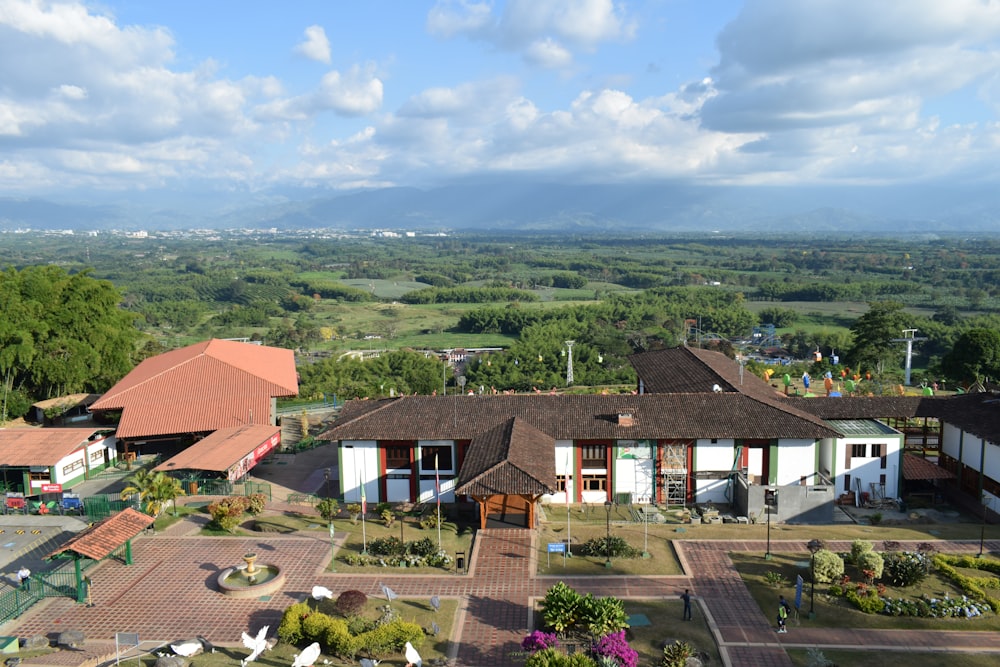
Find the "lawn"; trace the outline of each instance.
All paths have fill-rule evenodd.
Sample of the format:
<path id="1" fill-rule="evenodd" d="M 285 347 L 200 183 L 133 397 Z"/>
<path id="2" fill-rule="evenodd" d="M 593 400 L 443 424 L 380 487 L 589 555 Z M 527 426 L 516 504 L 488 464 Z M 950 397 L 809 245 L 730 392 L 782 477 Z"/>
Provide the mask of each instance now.
<path id="1" fill-rule="evenodd" d="M 805 628 L 819 628 L 823 627 L 922 630 L 1000 631 L 1000 615 L 989 613 L 973 619 L 898 617 L 881 614 L 865 614 L 844 598 L 828 594 L 829 584 L 817 583 L 814 606 L 810 594 L 809 554 L 793 554 L 774 552 L 769 562 L 761 554 L 735 553 L 730 555 L 746 586 L 766 617 L 770 619 L 775 615 L 778 595 L 782 595 L 794 605 L 796 576 L 800 574 L 805 582 L 799 620 L 789 621 L 792 627 L 798 624 Z M 961 598 L 964 593 L 949 580 L 931 572 L 922 583 L 904 588 L 886 587 L 885 597 L 915 599 L 923 595 L 938 598 L 946 597 Z M 783 576 L 785 583 L 779 586 L 770 585 L 765 578 L 768 572 L 777 572 Z M 854 581 L 860 580 L 860 575 L 849 564 L 844 571 Z M 810 620 L 807 613 L 812 605 L 815 612 L 815 618 Z M 962 572 L 967 575 L 974 576 L 971 572 Z"/>
<path id="2" fill-rule="evenodd" d="M 822 655 L 832 664 L 844 667 L 894 667 L 904 664 L 908 667 L 939 667 L 943 664 L 953 667 L 994 667 L 997 663 L 997 656 L 993 654 L 979 654 L 962 651 L 948 652 L 946 660 L 941 653 L 925 653 L 873 650 L 856 651 L 846 650 L 823 650 Z M 819 663 L 809 661 L 810 656 L 809 651 L 802 649 L 787 649 L 788 655 L 796 667 L 812 667 Z"/>

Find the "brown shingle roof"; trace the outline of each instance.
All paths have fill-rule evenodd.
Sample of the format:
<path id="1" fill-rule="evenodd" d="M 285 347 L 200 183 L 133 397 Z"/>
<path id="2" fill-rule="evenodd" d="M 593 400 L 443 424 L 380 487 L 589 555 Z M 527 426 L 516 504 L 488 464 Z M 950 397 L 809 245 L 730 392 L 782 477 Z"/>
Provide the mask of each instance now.
<path id="1" fill-rule="evenodd" d="M 710 393 L 716 384 L 724 392 L 738 392 L 760 399 L 768 400 L 781 398 L 780 394 L 765 381 L 742 368 L 738 363 L 721 353 L 714 351 L 681 346 L 673 348 L 645 352 L 629 356 L 629 360 L 643 384 L 645 392 L 661 394 L 676 393 Z"/>
<path id="2" fill-rule="evenodd" d="M 84 447 L 90 436 L 98 430 L 91 426 L 87 428 L 24 428 L 0 430 L 0 465 L 17 466 L 54 466 L 63 458 L 75 451 Z"/>
<path id="3" fill-rule="evenodd" d="M 150 525 L 155 519 L 132 508 L 126 508 L 120 512 L 101 521 L 75 535 L 59 548 L 43 557 L 49 559 L 67 551 L 71 551 L 94 560 L 99 560 L 107 556 Z"/>
<path id="4" fill-rule="evenodd" d="M 947 398 L 937 398 L 918 396 L 881 396 L 879 397 L 843 397 L 787 398 L 787 403 L 798 409 L 815 415 L 823 419 L 880 419 L 893 418 L 930 417 L 936 416 L 942 409 Z"/>
<path id="5" fill-rule="evenodd" d="M 952 479 L 956 476 L 949 471 L 930 461 L 909 452 L 904 452 L 903 459 L 903 477 L 907 480 L 923 480 Z"/>
<path id="6" fill-rule="evenodd" d="M 298 390 L 293 351 L 285 349 L 255 345 L 234 341 L 214 339 L 152 357 L 142 362 L 90 407 L 94 411 L 123 410 L 117 432 L 118 437 L 128 439 L 210 431 L 242 424 L 270 424 L 271 397 L 294 396 Z"/>
<path id="7" fill-rule="evenodd" d="M 722 392 L 705 394 L 589 395 L 555 395 L 457 396 L 437 397 L 413 396 L 373 401 L 348 401 L 339 418 L 318 438 L 330 440 L 413 439 L 471 439 L 515 417 L 556 439 L 746 438 L 751 439 L 836 437 L 837 433 L 815 416 L 777 404 L 765 403 L 739 393 Z M 634 423 L 629 427 L 618 423 L 618 414 L 632 414 Z"/>
<path id="8" fill-rule="evenodd" d="M 513 418 L 474 438 L 470 444 L 456 487 L 456 493 L 463 495 L 515 494 L 536 495 L 555 492 L 554 439 L 517 418 Z"/>

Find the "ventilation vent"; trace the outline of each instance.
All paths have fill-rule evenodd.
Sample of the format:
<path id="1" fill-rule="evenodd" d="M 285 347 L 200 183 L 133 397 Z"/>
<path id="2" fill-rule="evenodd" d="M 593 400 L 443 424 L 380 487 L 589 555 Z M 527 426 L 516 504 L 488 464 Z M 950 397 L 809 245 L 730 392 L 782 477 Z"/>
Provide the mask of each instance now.
<path id="1" fill-rule="evenodd" d="M 617 416 L 617 421 L 618 425 L 628 427 L 633 426 L 634 422 L 633 414 L 629 413 L 619 413 Z"/>

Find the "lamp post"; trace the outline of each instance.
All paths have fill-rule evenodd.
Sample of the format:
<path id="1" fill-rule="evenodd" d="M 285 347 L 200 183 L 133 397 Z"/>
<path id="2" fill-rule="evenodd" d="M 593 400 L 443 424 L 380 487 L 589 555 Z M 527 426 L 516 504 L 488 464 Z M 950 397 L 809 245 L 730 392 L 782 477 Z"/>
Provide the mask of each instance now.
<path id="1" fill-rule="evenodd" d="M 330 481 L 331 471 L 329 467 L 327 467 L 324 472 L 325 486 L 326 497 L 330 498 Z"/>
<path id="2" fill-rule="evenodd" d="M 606 511 L 607 520 L 606 525 L 606 558 L 605 567 L 610 568 L 612 564 L 611 561 L 610 527 L 610 515 L 612 504 L 610 500 L 606 500 L 604 504 Z"/>
<path id="3" fill-rule="evenodd" d="M 815 595 L 815 556 L 818 551 L 823 548 L 823 544 L 821 540 L 817 539 L 813 539 L 808 542 L 807 547 L 811 554 L 810 565 L 811 578 L 810 601 L 809 620 L 815 619 L 814 603 Z"/>
<path id="4" fill-rule="evenodd" d="M 776 502 L 776 489 L 765 489 L 764 492 L 765 506 L 765 510 L 767 514 L 767 519 L 766 523 L 767 527 L 767 544 L 765 556 L 765 560 L 771 560 L 772 556 L 770 550 L 770 517 L 774 506 Z"/>
<path id="5" fill-rule="evenodd" d="M 976 558 L 982 558 L 984 553 L 985 530 L 987 522 L 987 516 L 990 499 L 983 494 L 983 518 L 981 526 L 980 547 Z"/>

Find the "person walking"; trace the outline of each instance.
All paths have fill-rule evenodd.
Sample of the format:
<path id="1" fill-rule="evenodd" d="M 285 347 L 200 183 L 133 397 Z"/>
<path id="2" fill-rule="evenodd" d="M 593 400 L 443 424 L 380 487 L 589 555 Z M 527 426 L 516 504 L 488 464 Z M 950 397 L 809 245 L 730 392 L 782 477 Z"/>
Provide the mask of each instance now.
<path id="1" fill-rule="evenodd" d="M 680 596 L 684 603 L 683 612 L 683 616 L 682 620 L 688 621 L 692 620 L 691 597 L 689 589 L 685 589 L 684 593 Z"/>
<path id="2" fill-rule="evenodd" d="M 31 571 L 26 566 L 22 566 L 17 572 L 17 576 L 19 583 L 20 587 L 25 589 L 30 588 L 30 581 Z"/>
<path id="3" fill-rule="evenodd" d="M 788 604 L 783 595 L 779 595 L 779 606 L 777 615 L 778 633 L 787 633 L 787 628 L 786 624 L 790 609 Z"/>

